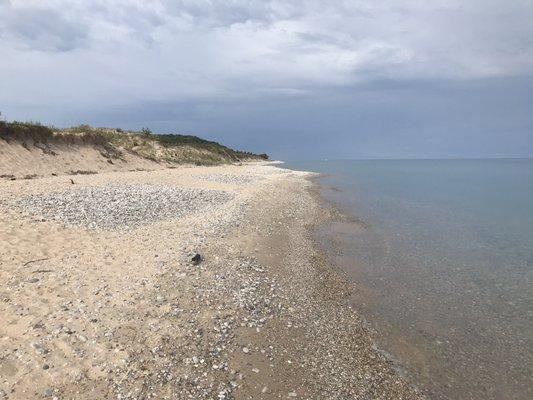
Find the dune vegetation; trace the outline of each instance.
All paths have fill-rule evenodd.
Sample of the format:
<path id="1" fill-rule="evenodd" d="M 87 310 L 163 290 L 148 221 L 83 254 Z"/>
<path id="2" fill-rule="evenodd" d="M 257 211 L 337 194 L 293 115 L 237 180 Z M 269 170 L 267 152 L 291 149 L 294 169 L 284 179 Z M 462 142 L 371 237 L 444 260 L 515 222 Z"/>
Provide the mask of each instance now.
<path id="1" fill-rule="evenodd" d="M 84 145 L 98 147 L 109 159 L 120 159 L 126 152 L 152 161 L 176 164 L 214 165 L 256 160 L 265 160 L 269 157 L 265 154 L 254 154 L 249 152 L 234 150 L 213 141 L 205 140 L 195 136 L 170 134 L 155 134 L 145 127 L 140 131 L 126 131 L 119 128 L 95 128 L 88 125 L 84 125 L 68 128 L 58 128 L 47 126 L 37 122 L 12 122 L 0 121 L 0 140 L 7 142 L 17 142 L 28 149 L 35 147 L 47 154 L 54 155 L 56 146 L 62 147 L 70 145 Z"/>

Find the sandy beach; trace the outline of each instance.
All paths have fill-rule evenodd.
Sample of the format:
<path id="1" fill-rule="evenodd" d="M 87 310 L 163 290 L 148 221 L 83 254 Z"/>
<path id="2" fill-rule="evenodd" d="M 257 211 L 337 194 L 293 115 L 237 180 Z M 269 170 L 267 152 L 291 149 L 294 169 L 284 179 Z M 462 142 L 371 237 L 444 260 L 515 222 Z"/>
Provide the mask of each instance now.
<path id="1" fill-rule="evenodd" d="M 147 171 L 124 171 L 72 176 L 64 175 L 0 182 L 0 399 L 372 399 L 416 399 L 422 396 L 394 371 L 392 364 L 375 350 L 369 334 L 350 305 L 350 286 L 327 262 L 314 243 L 312 230 L 335 213 L 319 199 L 311 175 L 257 162 L 239 166 L 185 167 Z M 191 261 L 197 253 L 202 257 L 200 263 Z"/>

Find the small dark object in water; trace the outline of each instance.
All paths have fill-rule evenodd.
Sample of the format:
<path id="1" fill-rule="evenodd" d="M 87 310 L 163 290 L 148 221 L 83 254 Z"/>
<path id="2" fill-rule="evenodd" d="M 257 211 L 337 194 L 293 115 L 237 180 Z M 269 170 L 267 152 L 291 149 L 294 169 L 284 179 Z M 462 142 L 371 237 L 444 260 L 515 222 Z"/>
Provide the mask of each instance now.
<path id="1" fill-rule="evenodd" d="M 200 264 L 202 260 L 202 256 L 200 254 L 196 253 L 192 258 L 191 260 L 195 266 Z"/>

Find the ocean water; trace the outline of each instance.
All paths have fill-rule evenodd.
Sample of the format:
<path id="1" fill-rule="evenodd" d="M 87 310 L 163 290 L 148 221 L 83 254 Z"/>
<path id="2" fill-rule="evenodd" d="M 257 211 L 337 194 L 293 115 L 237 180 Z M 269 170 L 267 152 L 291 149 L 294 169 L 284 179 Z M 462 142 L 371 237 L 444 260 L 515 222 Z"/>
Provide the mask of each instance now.
<path id="1" fill-rule="evenodd" d="M 316 234 L 333 262 L 355 282 L 354 305 L 373 332 L 379 349 L 393 359 L 400 373 L 406 374 L 413 383 L 436 399 L 533 399 L 533 291 L 531 280 L 533 273 L 533 159 L 501 159 L 496 160 L 395 160 L 294 162 L 284 164 L 289 168 L 319 172 L 323 174 L 319 180 L 324 196 L 350 217 L 324 227 Z"/>

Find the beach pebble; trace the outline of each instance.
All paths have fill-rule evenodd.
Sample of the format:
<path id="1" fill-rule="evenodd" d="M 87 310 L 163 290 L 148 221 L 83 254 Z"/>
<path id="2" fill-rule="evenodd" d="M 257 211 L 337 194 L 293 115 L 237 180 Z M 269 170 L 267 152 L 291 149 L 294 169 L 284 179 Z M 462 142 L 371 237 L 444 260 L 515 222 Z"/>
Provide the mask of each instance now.
<path id="1" fill-rule="evenodd" d="M 139 184 L 135 185 L 117 184 L 110 184 L 100 187 L 87 186 L 63 192 L 58 192 L 43 194 L 36 194 L 24 197 L 15 202 L 16 206 L 31 215 L 43 215 L 47 218 L 61 222 L 68 226 L 85 227 L 91 229 L 118 230 L 135 228 L 161 220 L 178 218 L 216 207 L 230 200 L 233 196 L 226 192 L 215 190 L 188 188 L 155 184 Z"/>
<path id="2" fill-rule="evenodd" d="M 46 354 L 47 350 L 39 343 L 34 343 L 33 346 L 35 350 L 36 353 L 40 355 Z"/>

